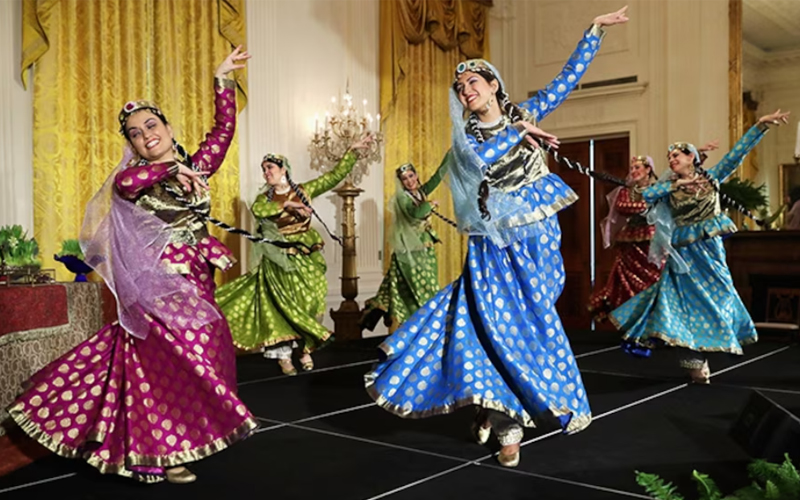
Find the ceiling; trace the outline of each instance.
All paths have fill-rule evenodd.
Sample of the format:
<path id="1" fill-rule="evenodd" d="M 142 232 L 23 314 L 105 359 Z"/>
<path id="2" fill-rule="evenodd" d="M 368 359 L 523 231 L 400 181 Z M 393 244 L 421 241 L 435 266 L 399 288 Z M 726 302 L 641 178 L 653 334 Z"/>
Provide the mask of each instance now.
<path id="1" fill-rule="evenodd" d="M 772 53 L 800 49 L 800 0 L 743 0 L 743 39 L 766 53 Z"/>

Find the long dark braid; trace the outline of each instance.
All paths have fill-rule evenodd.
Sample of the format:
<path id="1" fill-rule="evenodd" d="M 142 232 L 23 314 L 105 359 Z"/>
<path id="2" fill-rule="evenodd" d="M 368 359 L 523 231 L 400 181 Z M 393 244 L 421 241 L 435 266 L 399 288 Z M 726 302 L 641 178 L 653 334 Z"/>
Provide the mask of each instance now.
<path id="1" fill-rule="evenodd" d="M 311 212 L 322 225 L 330 237 L 342 246 L 343 246 L 343 242 L 342 238 L 332 232 L 324 221 L 313 207 L 310 201 L 305 194 L 300 188 L 291 178 L 287 170 L 286 177 L 287 182 L 300 200 Z"/>
<path id="2" fill-rule="evenodd" d="M 766 222 L 762 219 L 756 216 L 748 209 L 744 205 L 725 194 L 720 189 L 720 184 L 717 180 L 712 178 L 709 172 L 700 165 L 695 165 L 695 171 L 708 181 L 709 185 L 717 192 L 720 197 L 720 201 L 724 204 L 732 207 L 747 217 L 751 219 L 759 226 L 764 226 Z"/>
<path id="3" fill-rule="evenodd" d="M 501 86 L 495 93 L 495 98 L 497 99 L 503 113 L 509 117 L 514 124 L 524 119 L 521 109 L 511 101 L 508 95 Z M 491 219 L 491 214 L 488 209 L 487 204 L 489 193 L 489 187 L 488 180 L 484 177 L 478 188 L 478 197 L 477 202 L 481 218 L 487 221 Z M 467 132 L 474 137 L 479 144 L 485 142 L 485 138 L 478 124 L 478 119 L 476 113 L 471 113 L 466 124 Z M 480 70 L 475 71 L 479 74 L 489 83 L 497 79 L 491 72 Z"/>
<path id="4" fill-rule="evenodd" d="M 283 249 L 295 249 L 306 255 L 311 253 L 312 249 L 302 242 L 298 242 L 278 241 L 254 235 L 246 230 L 232 226 L 210 216 L 210 207 L 204 208 L 199 208 L 192 204 L 183 194 L 180 190 L 167 186 L 166 191 L 204 221 L 212 224 L 230 233 L 240 235 L 253 242 L 270 244 Z M 200 171 L 197 167 L 190 156 L 179 142 L 173 139 L 173 145 L 176 153 L 175 160 L 194 171 Z M 207 183 L 207 176 L 202 176 L 203 181 Z"/>

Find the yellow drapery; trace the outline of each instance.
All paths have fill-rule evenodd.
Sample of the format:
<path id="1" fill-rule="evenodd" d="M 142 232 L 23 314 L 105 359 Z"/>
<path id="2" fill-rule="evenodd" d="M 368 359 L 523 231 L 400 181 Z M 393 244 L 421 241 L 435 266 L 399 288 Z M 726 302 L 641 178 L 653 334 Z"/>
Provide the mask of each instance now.
<path id="1" fill-rule="evenodd" d="M 380 107 L 383 118 L 383 130 L 386 136 L 384 186 L 384 208 L 395 194 L 395 168 L 404 162 L 411 162 L 416 166 L 420 179 L 424 182 L 435 172 L 451 143 L 451 129 L 448 92 L 452 83 L 455 68 L 460 61 L 471 58 L 488 57 L 487 11 L 491 1 L 457 0 L 382 0 L 380 6 Z M 434 217 L 433 223 L 443 242 L 437 249 L 440 284 L 449 283 L 461 273 L 465 252 L 465 239 L 453 228 Z M 443 185 L 430 198 L 440 202 L 440 212 L 450 218 L 454 218 L 450 193 Z M 387 235 L 390 221 L 387 217 L 385 224 Z M 388 256 L 383 260 L 386 268 L 389 263 Z"/>
<path id="2" fill-rule="evenodd" d="M 199 1 L 193 0 L 23 0 L 22 78 L 26 86 L 28 69 L 33 65 L 34 119 L 34 234 L 40 246 L 44 268 L 56 268 L 59 280 L 68 280 L 72 276 L 52 259 L 62 240 L 78 237 L 85 206 L 120 160 L 125 142 L 118 130 L 117 114 L 125 102 L 136 99 L 154 100 L 161 106 L 177 138 L 191 154 L 213 124 L 213 72 L 231 48 L 246 41 L 244 0 Z M 239 195 L 238 135 L 230 147 L 224 164 L 212 179 L 212 215 L 235 225 L 239 223 L 238 199 Z M 246 72 L 236 71 L 239 111 L 246 105 Z M 240 238 L 212 228 L 212 232 L 238 255 Z"/>

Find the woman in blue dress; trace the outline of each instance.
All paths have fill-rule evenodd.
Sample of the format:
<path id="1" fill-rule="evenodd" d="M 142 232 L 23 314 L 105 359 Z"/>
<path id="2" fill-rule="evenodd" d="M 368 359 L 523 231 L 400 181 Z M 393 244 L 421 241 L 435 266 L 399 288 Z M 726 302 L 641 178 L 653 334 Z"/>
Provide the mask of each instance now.
<path id="1" fill-rule="evenodd" d="M 653 207 L 647 218 L 656 225 L 656 234 L 651 242 L 650 257 L 654 262 L 668 256 L 667 262 L 658 281 L 611 312 L 610 320 L 624 333 L 624 342 L 647 352 L 658 344 L 680 348 L 680 366 L 687 369 L 694 383 L 709 383 L 710 372 L 705 352 L 724 352 L 742 355 L 742 345 L 757 342 L 757 335 L 753 322 L 736 291 L 727 264 L 721 236 L 735 233 L 736 227 L 732 220 L 720 210 L 719 184 L 728 178 L 763 137 L 769 126 L 787 123 L 788 114 L 779 111 L 761 118 L 714 167 L 704 171 L 697 149 L 690 143 L 675 143 L 668 148 L 669 171 L 664 181 L 652 185 L 642 192 L 644 200 Z"/>
<path id="2" fill-rule="evenodd" d="M 604 27 L 626 22 L 625 9 L 596 18 L 560 74 L 547 87 L 520 105 L 511 104 L 497 69 L 482 59 L 459 63 L 450 95 L 450 112 L 453 123 L 453 141 L 449 175 L 459 229 L 469 234 L 468 252 L 462 275 L 432 298 L 379 347 L 386 358 L 365 376 L 367 390 L 381 407 L 404 418 L 419 418 L 448 413 L 469 404 L 480 408 L 473 430 L 479 443 L 485 443 L 494 429 L 502 447 L 498 461 L 509 468 L 518 465 L 522 427 L 535 427 L 538 423 L 558 421 L 565 432 L 577 432 L 589 425 L 592 416 L 580 375 L 555 306 L 566 279 L 560 251 L 561 232 L 555 213 L 577 201 L 577 195 L 557 176 L 549 172 L 543 151 L 536 146 L 534 135 L 557 147 L 557 140 L 534 125 L 554 110 L 575 87 L 599 49 Z"/>

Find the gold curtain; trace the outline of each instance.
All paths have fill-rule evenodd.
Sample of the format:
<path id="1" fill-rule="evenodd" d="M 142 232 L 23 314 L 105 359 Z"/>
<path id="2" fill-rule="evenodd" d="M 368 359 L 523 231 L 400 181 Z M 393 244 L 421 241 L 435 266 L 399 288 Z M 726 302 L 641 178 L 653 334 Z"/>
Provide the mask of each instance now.
<path id="1" fill-rule="evenodd" d="M 449 90 L 457 63 L 465 59 L 488 57 L 487 11 L 492 2 L 460 0 L 382 0 L 380 6 L 380 107 L 383 118 L 383 130 L 386 136 L 384 186 L 384 208 L 388 205 L 396 189 L 395 170 L 402 163 L 411 162 L 416 166 L 420 179 L 424 182 L 435 172 L 451 143 L 451 125 L 449 115 Z M 439 279 L 442 284 L 450 282 L 461 273 L 465 252 L 465 239 L 453 228 L 434 217 L 433 223 L 444 244 L 436 246 L 439 263 Z M 430 198 L 440 202 L 440 212 L 452 219 L 454 218 L 450 193 L 446 186 L 441 186 Z M 387 216 L 385 220 L 386 235 L 391 222 Z M 386 268 L 389 263 L 388 256 L 383 260 Z"/>
<path id="2" fill-rule="evenodd" d="M 151 99 L 159 103 L 173 128 L 176 138 L 191 153 L 214 123 L 213 76 L 216 67 L 235 45 L 243 44 L 246 38 L 244 0 L 137 0 L 23 0 L 22 77 L 27 86 L 27 70 L 33 65 L 34 119 L 34 234 L 40 246 L 44 268 L 56 268 L 59 280 L 71 279 L 70 274 L 52 259 L 62 240 L 78 237 L 85 206 L 120 160 L 125 141 L 118 131 L 117 115 L 124 102 L 135 99 Z M 222 168 L 212 179 L 212 215 L 233 224 L 239 224 L 237 201 L 239 196 L 238 137 L 235 137 Z M 238 255 L 240 238 L 212 228 L 212 232 Z M 239 110 L 246 105 L 246 73 L 237 72 Z"/>

